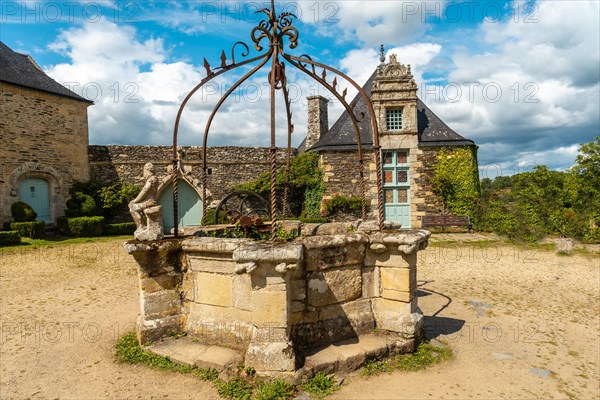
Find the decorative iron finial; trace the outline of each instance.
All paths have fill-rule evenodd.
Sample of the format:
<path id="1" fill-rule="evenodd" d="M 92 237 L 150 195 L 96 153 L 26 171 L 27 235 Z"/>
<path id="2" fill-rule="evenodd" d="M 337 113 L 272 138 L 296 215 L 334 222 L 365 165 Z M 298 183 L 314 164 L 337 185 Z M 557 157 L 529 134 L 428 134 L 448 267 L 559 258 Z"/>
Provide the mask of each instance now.
<path id="1" fill-rule="evenodd" d="M 384 64 L 385 62 L 386 57 L 385 56 L 385 51 L 384 46 L 385 45 L 381 44 L 380 49 L 380 60 L 381 64 Z"/>

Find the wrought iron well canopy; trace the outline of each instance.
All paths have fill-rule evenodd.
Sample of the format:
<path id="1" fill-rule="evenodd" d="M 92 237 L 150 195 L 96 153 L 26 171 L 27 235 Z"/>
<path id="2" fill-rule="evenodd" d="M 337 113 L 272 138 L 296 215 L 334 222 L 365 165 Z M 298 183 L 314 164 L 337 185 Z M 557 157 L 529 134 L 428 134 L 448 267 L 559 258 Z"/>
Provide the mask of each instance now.
<path id="1" fill-rule="evenodd" d="M 187 94 L 178 111 L 173 132 L 173 183 L 174 233 L 178 237 L 178 200 L 177 177 L 180 161 L 177 149 L 178 132 L 182 114 L 189 101 L 199 89 L 215 78 L 227 72 L 249 64 L 256 64 L 253 68 L 236 81 L 223 95 L 211 112 L 204 129 L 202 149 L 202 187 L 203 217 L 207 211 L 206 197 L 207 189 L 207 140 L 214 117 L 228 97 L 244 82 L 260 70 L 270 61 L 270 68 L 268 75 L 270 90 L 270 194 L 271 239 L 275 238 L 276 204 L 276 157 L 277 153 L 276 140 L 276 92 L 281 90 L 286 109 L 287 127 L 287 145 L 286 182 L 283 201 L 283 210 L 288 208 L 288 188 L 291 151 L 291 138 L 294 128 L 284 60 L 325 87 L 344 107 L 351 119 L 355 132 L 357 144 L 357 165 L 361 196 L 361 209 L 362 219 L 366 221 L 366 195 L 363 151 L 358 123 L 365 118 L 365 113 L 355 110 L 358 101 L 346 101 L 347 89 L 339 93 L 338 76 L 355 88 L 366 104 L 370 117 L 377 176 L 378 226 L 383 231 L 383 201 L 381 160 L 378 125 L 374 110 L 369 97 L 360 85 L 339 70 L 313 60 L 310 56 L 305 54 L 297 56 L 285 52 L 284 39 L 288 41 L 290 50 L 297 47 L 299 34 L 297 29 L 292 25 L 295 15 L 287 12 L 276 14 L 274 0 L 271 0 L 270 8 L 257 11 L 268 16 L 252 29 L 250 36 L 255 49 L 260 55 L 250 58 L 250 48 L 245 42 L 236 42 L 231 49 L 231 60 L 228 60 L 225 51 L 221 53 L 220 66 L 214 67 L 204 58 L 206 77 Z M 236 48 L 241 49 L 242 61 L 235 61 Z M 328 73 L 333 74 L 333 81 L 328 81 Z M 321 69 L 319 74 L 317 68 Z"/>

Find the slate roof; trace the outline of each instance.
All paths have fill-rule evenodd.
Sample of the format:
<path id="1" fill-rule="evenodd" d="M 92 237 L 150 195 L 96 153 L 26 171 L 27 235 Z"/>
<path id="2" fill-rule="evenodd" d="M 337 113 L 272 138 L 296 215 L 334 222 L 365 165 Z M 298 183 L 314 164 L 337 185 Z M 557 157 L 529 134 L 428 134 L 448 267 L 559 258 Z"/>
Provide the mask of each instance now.
<path id="1" fill-rule="evenodd" d="M 463 137 L 450 128 L 419 99 L 417 99 L 417 121 L 419 146 L 442 146 L 475 145 L 473 141 Z M 356 150 L 356 138 L 352 122 L 347 112 L 345 110 L 339 118 L 310 150 Z M 366 105 L 361 96 L 357 95 L 353 101 L 357 101 L 355 114 L 359 116 L 362 111 L 366 116 L 358 125 L 363 148 L 369 149 L 372 145 L 372 138 L 370 118 Z M 376 76 L 375 71 L 362 88 L 370 98 L 373 84 Z M 303 152 L 304 140 L 299 148 Z"/>
<path id="2" fill-rule="evenodd" d="M 44 72 L 35 62 L 30 56 L 15 52 L 0 41 L 0 81 L 3 82 L 28 88 L 34 89 L 93 104 L 93 102 L 88 100 L 83 97 L 78 95 L 60 84 L 48 76 Z"/>

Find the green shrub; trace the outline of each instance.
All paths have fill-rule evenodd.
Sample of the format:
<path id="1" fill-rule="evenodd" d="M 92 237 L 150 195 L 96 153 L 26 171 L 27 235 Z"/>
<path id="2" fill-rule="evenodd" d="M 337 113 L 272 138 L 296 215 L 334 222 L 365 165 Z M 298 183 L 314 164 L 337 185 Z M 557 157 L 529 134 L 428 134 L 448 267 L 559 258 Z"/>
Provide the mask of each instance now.
<path id="1" fill-rule="evenodd" d="M 355 211 L 361 210 L 362 205 L 360 197 L 356 196 L 347 196 L 338 194 L 334 194 L 331 198 L 324 200 L 325 211 L 326 215 L 330 216 L 335 214 L 339 212 L 344 213 L 351 213 Z"/>
<path id="2" fill-rule="evenodd" d="M 325 190 L 323 179 L 324 174 L 322 169 L 319 165 L 320 155 L 314 151 L 310 151 L 301 154 L 291 160 L 290 166 L 289 183 L 289 195 L 288 200 L 291 214 L 295 216 L 309 217 L 314 218 L 319 216 L 321 198 Z M 267 171 L 253 181 L 245 184 L 239 185 L 234 189 L 238 190 L 248 190 L 253 191 L 268 199 L 270 190 L 270 175 Z M 276 188 L 279 199 L 283 198 L 285 186 L 285 167 L 282 167 L 277 170 L 276 177 Z"/>
<path id="3" fill-rule="evenodd" d="M 18 232 L 14 231 L 1 231 L 0 234 L 0 246 L 8 246 L 15 245 L 21 243 L 21 237 Z"/>
<path id="4" fill-rule="evenodd" d="M 107 236 L 133 235 L 137 227 L 134 222 L 125 223 L 106 224 L 103 230 L 103 234 Z"/>
<path id="5" fill-rule="evenodd" d="M 3 230 L 5 231 L 9 231 L 11 230 L 10 225 L 13 222 L 11 221 L 7 221 L 9 222 L 4 222 L 3 225 Z"/>
<path id="6" fill-rule="evenodd" d="M 21 237 L 25 237 L 35 239 L 43 239 L 45 236 L 45 221 L 34 221 L 32 222 L 14 222 L 10 223 L 10 227 L 12 231 L 17 231 Z"/>
<path id="7" fill-rule="evenodd" d="M 99 236 L 103 233 L 104 217 L 95 216 L 93 217 L 75 217 L 77 218 L 60 217 L 57 221 L 58 228 L 61 234 L 68 236 L 83 237 L 94 237 Z"/>
<path id="8" fill-rule="evenodd" d="M 69 217 L 89 216 L 93 216 L 96 212 L 97 208 L 96 203 L 92 196 L 79 192 L 75 192 L 72 196 L 66 203 L 67 207 L 65 214 Z"/>
<path id="9" fill-rule="evenodd" d="M 32 209 L 30 205 L 24 202 L 18 202 L 12 203 L 11 207 L 11 211 L 12 217 L 15 222 L 29 222 L 34 221 L 37 217 L 37 213 Z"/>

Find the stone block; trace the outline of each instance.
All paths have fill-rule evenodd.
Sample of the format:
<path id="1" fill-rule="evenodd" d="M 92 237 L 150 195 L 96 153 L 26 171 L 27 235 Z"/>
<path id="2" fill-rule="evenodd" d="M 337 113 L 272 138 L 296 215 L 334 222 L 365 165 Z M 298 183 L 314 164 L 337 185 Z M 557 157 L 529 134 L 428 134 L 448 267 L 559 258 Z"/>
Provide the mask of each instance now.
<path id="1" fill-rule="evenodd" d="M 306 323 L 316 323 L 319 319 L 319 315 L 317 311 L 313 310 L 309 310 L 307 306 L 304 311 L 300 312 L 295 312 L 291 314 L 290 319 L 290 325 L 294 325 Z"/>
<path id="2" fill-rule="evenodd" d="M 182 249 L 189 254 L 200 253 L 204 255 L 212 253 L 219 254 L 225 253 L 229 254 L 233 253 L 236 249 L 245 244 L 252 243 L 251 239 L 218 238 L 206 237 L 194 237 L 183 240 L 182 245 Z"/>
<path id="3" fill-rule="evenodd" d="M 252 319 L 253 323 L 257 326 L 272 326 L 283 327 L 287 326 L 288 316 L 287 291 L 274 291 L 261 290 L 252 292 L 252 302 L 253 306 Z"/>
<path id="4" fill-rule="evenodd" d="M 269 343 L 251 343 L 247 350 L 245 358 L 245 366 L 254 368 L 257 371 L 294 371 L 296 362 L 294 350 L 291 344 L 286 342 Z"/>
<path id="5" fill-rule="evenodd" d="M 411 318 L 411 314 L 418 312 L 417 302 L 416 298 L 407 303 L 398 301 L 380 298 L 371 299 L 372 303 L 372 307 L 375 318 L 375 323 L 378 328 L 399 333 L 406 332 L 408 323 L 406 318 Z"/>
<path id="6" fill-rule="evenodd" d="M 233 289 L 232 293 L 233 299 L 233 307 L 244 310 L 252 311 L 252 284 L 250 275 L 243 274 L 241 275 L 236 275 L 232 277 L 233 281 Z"/>
<path id="7" fill-rule="evenodd" d="M 388 246 L 388 251 L 377 253 L 369 249 L 367 249 L 364 261 L 365 266 L 391 267 L 400 268 L 407 268 L 410 266 L 415 266 L 417 260 L 416 253 L 406 255 L 401 253 L 393 246 Z"/>
<path id="8" fill-rule="evenodd" d="M 369 299 L 360 299 L 344 303 L 326 306 L 319 309 L 319 319 L 324 320 L 342 317 L 353 318 L 355 319 L 365 315 L 372 314 L 371 303 Z"/>
<path id="9" fill-rule="evenodd" d="M 209 344 L 226 344 L 232 347 L 241 349 L 250 342 L 253 336 L 254 328 L 251 324 L 252 317 L 250 312 L 233 308 L 226 308 L 203 304 L 189 303 L 189 314 L 186 320 L 186 330 L 190 336 L 202 343 Z"/>
<path id="10" fill-rule="evenodd" d="M 362 267 L 362 298 L 368 298 L 379 297 L 380 293 L 380 269 L 377 267 Z"/>
<path id="11" fill-rule="evenodd" d="M 302 245 L 291 243 L 255 243 L 245 244 L 236 249 L 233 253 L 233 260 L 239 263 L 252 262 L 261 262 L 278 264 L 282 262 L 296 264 L 303 258 L 303 250 Z"/>
<path id="12" fill-rule="evenodd" d="M 191 273 L 184 273 L 183 276 L 181 285 L 180 290 L 182 294 L 182 298 L 187 301 L 191 301 L 191 302 L 195 301 L 195 274 Z"/>
<path id="13" fill-rule="evenodd" d="M 137 336 L 138 340 L 141 345 L 146 345 L 152 342 L 156 342 L 166 336 L 173 334 L 179 334 L 184 331 L 183 316 L 179 315 L 170 316 L 156 319 L 142 320 L 142 316 L 140 315 L 137 322 Z"/>
<path id="14" fill-rule="evenodd" d="M 175 289 L 178 284 L 180 274 L 172 272 L 172 273 L 163 274 L 154 277 L 150 277 L 140 278 L 140 287 L 143 292 L 150 293 L 170 289 Z"/>
<path id="15" fill-rule="evenodd" d="M 300 301 L 293 300 L 292 302 L 291 300 L 291 306 L 290 310 L 292 313 L 301 312 L 305 310 L 305 306 L 306 307 L 304 302 Z"/>
<path id="16" fill-rule="evenodd" d="M 320 236 L 308 237 L 304 239 L 306 266 L 306 271 L 313 271 L 332 268 L 336 268 L 351 265 L 362 264 L 364 259 L 366 242 L 366 236 L 362 234 L 344 234 L 346 235 L 324 236 Z"/>
<path id="17" fill-rule="evenodd" d="M 362 296 L 362 277 L 360 265 L 354 266 L 315 272 L 311 273 L 308 277 L 308 301 L 310 306 L 320 307 L 332 304 L 340 303 L 356 299 Z"/>
<path id="18" fill-rule="evenodd" d="M 381 284 L 381 288 L 385 290 L 391 290 L 403 292 L 411 292 L 415 290 L 417 282 L 416 277 L 416 267 L 409 268 L 380 268 Z"/>
<path id="19" fill-rule="evenodd" d="M 163 240 L 159 241 L 147 242 L 131 241 L 127 242 L 124 247 L 126 252 L 132 255 L 139 267 L 139 272 L 140 278 L 153 277 L 172 272 L 177 272 L 181 271 L 181 259 L 180 255 L 181 245 L 181 240 Z"/>
<path id="20" fill-rule="evenodd" d="M 235 271 L 235 263 L 232 259 L 231 253 L 209 253 L 201 256 L 199 253 L 193 253 L 188 256 L 190 268 L 192 271 L 199 272 L 205 272 L 225 274 L 233 274 Z"/>
<path id="21" fill-rule="evenodd" d="M 141 312 L 145 320 L 155 319 L 173 315 L 180 314 L 182 305 L 180 295 L 177 290 L 164 290 L 157 292 L 142 294 L 141 299 Z"/>
<path id="22" fill-rule="evenodd" d="M 307 297 L 306 292 L 306 281 L 304 280 L 298 279 L 296 280 L 291 280 L 289 284 L 289 289 L 291 292 L 291 299 L 294 300 L 302 301 L 306 300 Z"/>
<path id="23" fill-rule="evenodd" d="M 399 301 L 408 303 L 414 299 L 416 295 L 414 291 L 409 292 L 399 291 L 387 289 L 381 289 L 381 297 L 387 299 Z"/>
<path id="24" fill-rule="evenodd" d="M 200 303 L 225 307 L 233 307 L 233 302 L 232 289 L 233 279 L 233 275 L 224 275 L 200 272 L 195 273 L 195 289 L 196 287 L 195 297 L 196 301 Z"/>

